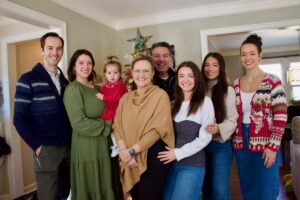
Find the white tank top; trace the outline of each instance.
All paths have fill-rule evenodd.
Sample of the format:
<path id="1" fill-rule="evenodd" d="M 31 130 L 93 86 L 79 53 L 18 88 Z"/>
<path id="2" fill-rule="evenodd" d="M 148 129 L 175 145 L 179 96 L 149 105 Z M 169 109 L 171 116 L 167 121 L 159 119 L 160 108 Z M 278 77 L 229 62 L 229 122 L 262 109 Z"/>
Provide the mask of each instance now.
<path id="1" fill-rule="evenodd" d="M 243 119 L 242 122 L 246 124 L 250 124 L 251 105 L 251 101 L 253 96 L 255 92 L 249 93 L 247 93 L 241 92 L 242 106 L 243 115 Z"/>

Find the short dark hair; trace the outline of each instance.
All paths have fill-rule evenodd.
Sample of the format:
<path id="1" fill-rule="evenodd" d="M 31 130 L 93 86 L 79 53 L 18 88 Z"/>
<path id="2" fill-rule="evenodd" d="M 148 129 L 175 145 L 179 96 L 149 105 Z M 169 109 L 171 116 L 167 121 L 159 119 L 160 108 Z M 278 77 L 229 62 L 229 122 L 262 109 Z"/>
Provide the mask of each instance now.
<path id="1" fill-rule="evenodd" d="M 96 76 L 96 72 L 94 70 L 95 62 L 93 56 L 91 52 L 85 49 L 79 49 L 75 51 L 70 60 L 69 65 L 67 71 L 68 77 L 70 82 L 73 82 L 76 78 L 76 73 L 75 75 L 74 70 L 76 63 L 76 62 L 79 56 L 84 55 L 86 55 L 90 57 L 92 61 L 92 73 L 89 75 L 88 80 L 89 81 L 93 81 Z"/>
<path id="2" fill-rule="evenodd" d="M 150 53 L 152 56 L 152 52 L 155 48 L 160 47 L 164 47 L 168 49 L 171 57 L 172 57 L 173 60 L 172 52 L 172 48 L 170 44 L 164 41 L 160 42 L 159 42 L 152 44 L 152 45 L 150 49 Z"/>
<path id="3" fill-rule="evenodd" d="M 60 39 L 62 44 L 62 47 L 64 47 L 64 42 L 63 38 L 58 35 L 57 33 L 53 32 L 49 32 L 45 34 L 40 38 L 40 44 L 42 49 L 44 49 L 46 39 L 49 37 L 55 37 Z"/>

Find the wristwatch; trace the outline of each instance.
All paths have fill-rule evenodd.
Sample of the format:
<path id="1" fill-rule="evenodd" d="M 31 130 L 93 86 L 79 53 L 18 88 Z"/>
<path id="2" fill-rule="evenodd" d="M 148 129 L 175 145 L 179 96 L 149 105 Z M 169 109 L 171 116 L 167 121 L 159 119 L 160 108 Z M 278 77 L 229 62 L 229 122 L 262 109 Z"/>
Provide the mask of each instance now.
<path id="1" fill-rule="evenodd" d="M 131 148 L 129 151 L 129 155 L 132 157 L 136 155 L 136 152 L 134 148 Z"/>

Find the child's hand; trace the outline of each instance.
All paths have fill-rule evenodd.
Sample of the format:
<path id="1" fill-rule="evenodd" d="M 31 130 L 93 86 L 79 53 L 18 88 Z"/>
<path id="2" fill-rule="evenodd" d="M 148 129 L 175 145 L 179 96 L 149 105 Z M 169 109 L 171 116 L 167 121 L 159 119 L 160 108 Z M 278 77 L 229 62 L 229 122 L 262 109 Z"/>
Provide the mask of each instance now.
<path id="1" fill-rule="evenodd" d="M 104 83 L 99 82 L 99 83 L 94 84 L 100 87 L 101 87 L 106 84 Z"/>
<path id="2" fill-rule="evenodd" d="M 101 100 L 103 100 L 104 95 L 103 94 L 99 92 L 99 93 L 96 94 L 96 98 L 97 98 Z"/>

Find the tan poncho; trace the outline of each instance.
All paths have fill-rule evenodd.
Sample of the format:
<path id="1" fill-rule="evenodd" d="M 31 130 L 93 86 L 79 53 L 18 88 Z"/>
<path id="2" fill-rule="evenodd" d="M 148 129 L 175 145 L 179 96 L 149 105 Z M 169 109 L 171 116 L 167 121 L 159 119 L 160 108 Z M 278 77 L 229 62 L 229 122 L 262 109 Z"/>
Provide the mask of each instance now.
<path id="1" fill-rule="evenodd" d="M 145 93 L 144 95 L 140 96 L 134 91 L 129 92 L 122 97 L 119 104 L 113 126 L 117 141 L 121 139 L 124 141 L 128 148 L 132 147 L 134 144 L 138 144 L 143 151 L 135 156 L 138 164 L 138 168 L 132 168 L 126 167 L 123 163 L 121 166 L 121 181 L 126 191 L 130 191 L 135 184 L 139 182 L 141 174 L 147 170 L 147 153 L 149 148 L 157 141 L 161 139 L 170 147 L 174 147 L 175 140 L 171 114 L 171 107 L 169 98 L 164 91 L 156 86 L 151 86 Z"/>

